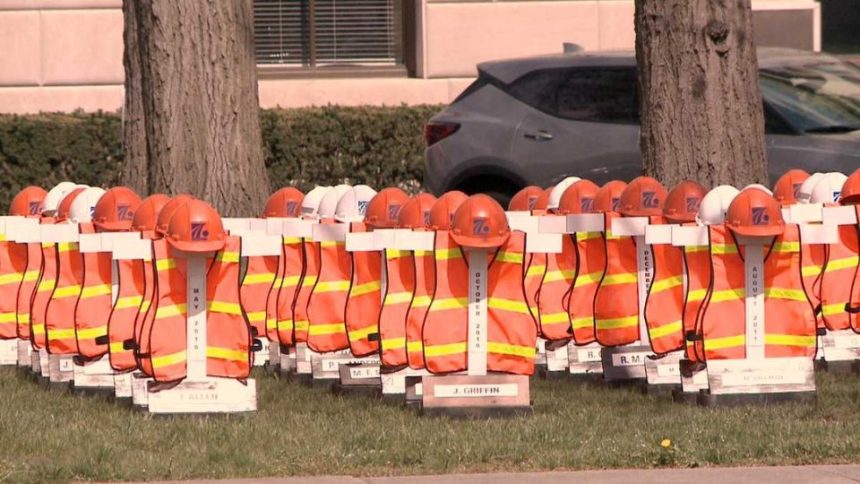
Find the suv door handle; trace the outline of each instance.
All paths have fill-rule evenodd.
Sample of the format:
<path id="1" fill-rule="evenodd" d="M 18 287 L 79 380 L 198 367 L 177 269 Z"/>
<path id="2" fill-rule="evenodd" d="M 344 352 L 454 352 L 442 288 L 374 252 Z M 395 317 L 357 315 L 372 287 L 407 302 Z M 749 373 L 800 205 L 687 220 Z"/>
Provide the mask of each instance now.
<path id="1" fill-rule="evenodd" d="M 545 130 L 539 130 L 536 132 L 529 132 L 527 131 L 522 135 L 526 138 L 538 141 L 548 141 L 553 139 L 553 135 Z"/>

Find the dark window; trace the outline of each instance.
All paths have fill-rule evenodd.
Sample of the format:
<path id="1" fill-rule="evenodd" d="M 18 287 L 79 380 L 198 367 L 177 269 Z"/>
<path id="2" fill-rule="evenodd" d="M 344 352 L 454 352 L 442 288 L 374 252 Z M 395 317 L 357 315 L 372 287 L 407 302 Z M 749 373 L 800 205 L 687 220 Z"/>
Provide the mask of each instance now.
<path id="1" fill-rule="evenodd" d="M 254 33 L 257 64 L 304 68 L 359 66 L 394 66 L 403 64 L 403 0 L 254 0 Z"/>

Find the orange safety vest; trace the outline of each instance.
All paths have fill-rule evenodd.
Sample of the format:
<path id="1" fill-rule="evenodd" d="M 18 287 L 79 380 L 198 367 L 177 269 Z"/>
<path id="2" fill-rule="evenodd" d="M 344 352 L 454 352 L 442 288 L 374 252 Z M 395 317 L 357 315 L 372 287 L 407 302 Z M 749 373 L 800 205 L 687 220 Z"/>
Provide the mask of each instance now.
<path id="1" fill-rule="evenodd" d="M 384 249 L 384 253 L 386 268 L 386 287 L 379 319 L 379 326 L 381 357 L 381 364 L 388 369 L 395 369 L 405 367 L 408 363 L 406 347 L 406 316 L 414 294 L 415 277 L 414 260 L 410 251 L 403 251 L 395 249 Z"/>
<path id="2" fill-rule="evenodd" d="M 112 268 L 113 260 L 110 252 L 83 253 L 83 283 L 74 314 L 78 352 L 83 357 L 87 359 L 96 359 L 108 353 L 107 326 L 113 304 L 112 291 Z M 95 228 L 90 224 L 81 224 L 81 233 L 93 233 Z"/>
<path id="3" fill-rule="evenodd" d="M 860 265 L 859 263 L 852 280 L 851 296 L 850 300 L 846 306 L 846 311 L 850 314 L 851 327 L 856 332 L 860 332 Z M 849 245 L 849 249 L 855 254 L 860 255 L 860 205 L 855 205 L 855 211 L 858 223 L 852 227 L 856 231 L 858 244 L 853 245 Z"/>
<path id="4" fill-rule="evenodd" d="M 432 251 L 425 251 L 413 251 L 413 258 L 415 274 L 415 288 L 413 297 L 408 310 L 406 324 L 406 339 L 408 363 L 412 369 L 421 369 L 425 367 L 422 336 L 424 321 L 432 299 L 432 295 L 435 283 L 435 261 Z"/>
<path id="5" fill-rule="evenodd" d="M 531 313 L 527 302 L 523 280 L 526 236 L 523 232 L 513 231 L 507 241 L 496 253 L 488 268 L 487 285 L 488 328 L 487 333 L 487 369 L 492 371 L 526 375 L 531 375 L 534 371 L 537 337 L 537 324 Z"/>
<path id="6" fill-rule="evenodd" d="M 256 335 L 266 335 L 266 310 L 268 296 L 274 286 L 279 260 L 279 256 L 249 256 L 247 260 L 247 269 L 240 288 L 240 298 L 242 307 L 246 314 L 250 323 L 254 329 Z"/>
<path id="7" fill-rule="evenodd" d="M 303 274 L 293 309 L 293 336 L 295 343 L 307 343 L 309 330 L 308 311 L 309 302 L 312 291 L 318 280 L 320 267 L 320 243 L 305 238 L 302 243 L 304 256 Z M 282 335 L 284 331 L 279 331 Z"/>
<path id="8" fill-rule="evenodd" d="M 692 362 L 703 361 L 704 351 L 701 340 L 698 336 L 701 310 L 709 289 L 711 281 L 711 263 L 710 248 L 707 244 L 703 246 L 685 246 L 683 254 L 686 274 L 686 286 L 684 295 L 683 318 L 683 326 L 686 358 Z"/>
<path id="9" fill-rule="evenodd" d="M 223 250 L 218 252 L 207 274 L 207 344 L 206 351 L 208 376 L 244 379 L 248 377 L 253 365 L 252 340 L 252 331 L 240 304 L 240 256 L 241 240 L 235 236 L 228 236 Z"/>
<path id="10" fill-rule="evenodd" d="M 344 320 L 347 296 L 349 290 L 351 273 L 351 259 L 349 254 L 345 249 L 344 241 L 324 241 L 320 243 L 319 262 L 319 275 L 309 297 L 307 313 L 309 325 L 308 330 L 308 346 L 313 352 L 324 353 L 349 348 Z"/>
<path id="11" fill-rule="evenodd" d="M 808 298 L 814 307 L 817 325 L 821 334 L 826 333 L 826 327 L 821 314 L 821 301 L 820 297 L 821 285 L 821 277 L 825 262 L 826 256 L 825 246 L 820 244 L 806 244 L 801 246 L 801 266 L 803 286 L 805 292 Z"/>
<path id="12" fill-rule="evenodd" d="M 70 316 L 74 314 L 76 304 L 81 293 L 81 285 L 83 281 L 83 259 L 77 242 L 65 242 L 57 244 L 57 282 L 46 307 L 45 325 L 47 337 L 47 348 L 50 354 L 68 355 L 77 354 L 77 346 L 74 321 Z"/>
<path id="13" fill-rule="evenodd" d="M 30 316 L 33 298 L 34 298 L 40 275 L 40 269 L 42 265 L 42 249 L 40 243 L 27 243 L 25 244 L 17 244 L 25 248 L 24 254 L 25 260 L 25 267 L 23 277 L 19 286 L 16 299 L 16 309 L 17 335 L 19 339 L 27 341 L 31 340 L 31 335 Z"/>
<path id="14" fill-rule="evenodd" d="M 574 341 L 576 345 L 585 345 L 593 343 L 596 339 L 594 320 L 594 300 L 598 285 L 603 276 L 606 263 L 605 245 L 600 232 L 579 232 L 570 237 L 575 239 L 574 247 L 576 252 L 575 258 L 576 264 L 575 273 L 568 296 L 568 309 Z"/>
<path id="15" fill-rule="evenodd" d="M 537 315 L 541 336 L 547 340 L 556 341 L 568 340 L 572 337 L 571 322 L 569 311 L 569 299 L 565 296 L 570 292 L 572 283 L 576 273 L 576 250 L 570 237 L 564 236 L 562 240 L 562 249 L 561 253 L 546 254 L 546 269 L 543 275 L 537 295 Z"/>
<path id="16" fill-rule="evenodd" d="M 281 271 L 281 284 L 277 290 L 275 324 L 274 329 L 267 321 L 267 327 L 270 339 L 284 345 L 295 345 L 294 308 L 302 279 L 305 265 L 304 254 L 304 244 L 301 238 L 295 237 L 283 237 L 283 245 Z"/>
<path id="17" fill-rule="evenodd" d="M 31 325 L 31 342 L 34 349 L 40 349 L 45 348 L 47 342 L 45 330 L 45 322 L 47 306 L 56 283 L 57 275 L 57 244 L 53 243 L 42 243 L 41 247 L 42 261 L 40 273 L 37 287 L 32 299 L 30 319 Z"/>
<path id="18" fill-rule="evenodd" d="M 167 240 L 162 239 L 153 241 L 153 263 L 156 269 L 156 293 L 150 311 L 152 315 L 152 322 L 149 326 L 148 334 L 144 334 L 141 350 L 146 352 L 141 354 L 142 370 L 157 381 L 178 381 L 186 376 L 187 282 L 186 278 L 187 260 L 180 258 L 172 258 Z"/>
<path id="19" fill-rule="evenodd" d="M 547 254 L 543 253 L 531 253 L 526 255 L 526 270 L 523 278 L 527 301 L 527 303 L 533 316 L 537 317 L 539 312 L 538 301 L 538 296 L 544 276 L 547 270 Z"/>
<path id="20" fill-rule="evenodd" d="M 425 318 L 422 334 L 424 359 L 428 372 L 441 374 L 464 371 L 467 364 L 467 332 L 469 271 L 461 248 L 456 244 L 448 231 L 436 231 L 434 240 L 435 284 L 432 299 Z"/>
<path id="21" fill-rule="evenodd" d="M 148 358 L 149 350 L 149 337 L 155 314 L 155 298 L 157 293 L 156 266 L 154 259 L 154 252 L 151 251 L 148 259 L 133 261 L 134 279 L 143 279 L 143 296 L 141 304 L 134 321 L 134 353 L 138 368 L 142 370 L 145 360 L 148 370 L 147 375 L 151 375 L 151 365 Z"/>
<path id="22" fill-rule="evenodd" d="M 117 371 L 128 371 L 137 368 L 133 346 L 127 347 L 126 341 L 134 341 L 136 319 L 141 310 L 144 297 L 145 283 L 142 270 L 137 268 L 142 267 L 142 261 L 134 260 L 117 260 L 118 296 L 113 306 L 108 322 L 109 358 L 111 367 Z"/>
<path id="23" fill-rule="evenodd" d="M 652 258 L 654 270 L 654 276 L 648 292 L 645 304 L 644 317 L 648 330 L 651 347 L 654 352 L 659 355 L 685 348 L 683 321 L 684 301 L 686 292 L 684 286 L 683 248 L 673 246 L 669 244 L 651 244 L 649 248 Z"/>
<path id="24" fill-rule="evenodd" d="M 5 240 L 5 235 L 0 241 L 0 339 L 14 339 L 18 337 L 17 318 L 16 306 L 18 297 L 18 291 L 25 274 L 27 259 L 27 245 L 10 242 Z"/>
<path id="25" fill-rule="evenodd" d="M 608 212 L 604 214 L 605 231 L 603 236 L 606 256 L 605 270 L 597 289 L 594 301 L 594 312 L 596 339 L 602 346 L 611 347 L 630 344 L 640 340 L 639 327 L 638 261 L 636 242 L 632 236 L 616 236 L 611 233 L 612 220 L 621 216 L 614 212 Z"/>
<path id="26" fill-rule="evenodd" d="M 842 225 L 838 227 L 840 242 L 825 245 L 825 262 L 820 277 L 820 287 L 819 292 L 821 308 L 821 317 L 828 330 L 834 331 L 847 329 L 851 327 L 851 318 L 846 308 L 851 298 L 852 284 L 855 280 L 858 269 L 858 252 L 851 249 L 858 246 L 858 235 L 856 226 Z"/>
<path id="27" fill-rule="evenodd" d="M 357 251 L 351 253 L 352 261 L 351 283 L 348 294 L 345 311 L 345 323 L 351 352 L 358 357 L 363 357 L 375 353 L 379 350 L 379 321 L 382 305 L 381 281 L 382 277 L 382 256 L 380 251 Z M 368 227 L 363 223 L 352 223 L 351 232 L 366 232 Z"/>

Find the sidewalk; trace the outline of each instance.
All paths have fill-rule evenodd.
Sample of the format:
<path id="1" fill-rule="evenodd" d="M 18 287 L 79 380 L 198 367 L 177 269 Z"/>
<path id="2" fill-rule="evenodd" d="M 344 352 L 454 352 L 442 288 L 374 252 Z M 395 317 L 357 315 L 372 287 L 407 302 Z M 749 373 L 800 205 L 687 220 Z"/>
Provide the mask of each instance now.
<path id="1" fill-rule="evenodd" d="M 405 483 L 434 484 L 493 484 L 501 482 L 514 482 L 521 484 L 599 483 L 604 484 L 658 484 L 669 483 L 690 484 L 769 483 L 777 482 L 781 484 L 808 483 L 843 484 L 860 482 L 860 465 L 814 465 L 800 466 L 733 468 L 659 469 L 607 470 L 556 472 L 477 474 L 458 474 L 427 476 L 378 477 L 361 478 L 346 476 L 299 477 L 285 478 L 246 479 L 212 481 L 200 480 L 183 482 L 192 483 L 250 484 L 254 483 L 277 484 L 400 484 Z"/>

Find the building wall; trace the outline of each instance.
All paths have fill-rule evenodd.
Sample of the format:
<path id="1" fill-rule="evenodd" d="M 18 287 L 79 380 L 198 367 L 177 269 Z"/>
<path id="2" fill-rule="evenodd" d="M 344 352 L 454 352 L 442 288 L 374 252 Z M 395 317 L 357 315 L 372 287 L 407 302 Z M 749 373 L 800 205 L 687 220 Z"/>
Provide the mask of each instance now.
<path id="1" fill-rule="evenodd" d="M 574 42 L 589 50 L 633 49 L 633 0 L 477 0 L 416 0 L 416 40 L 417 78 L 268 79 L 259 81 L 260 102 L 263 107 L 295 107 L 332 104 L 353 105 L 447 103 L 459 94 L 476 74 L 476 63 L 487 60 L 561 52 L 563 42 Z M 113 111 L 121 108 L 123 92 L 121 0 L 3 0 L 0 4 L 0 42 L 4 52 L 0 59 L 0 113 L 30 113 L 44 111 L 100 110 Z M 820 43 L 820 9 L 813 0 L 754 0 L 757 40 L 762 45 L 781 45 L 818 50 Z"/>

